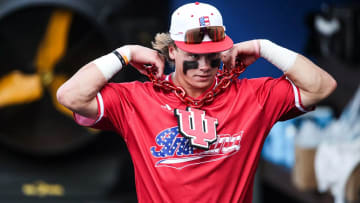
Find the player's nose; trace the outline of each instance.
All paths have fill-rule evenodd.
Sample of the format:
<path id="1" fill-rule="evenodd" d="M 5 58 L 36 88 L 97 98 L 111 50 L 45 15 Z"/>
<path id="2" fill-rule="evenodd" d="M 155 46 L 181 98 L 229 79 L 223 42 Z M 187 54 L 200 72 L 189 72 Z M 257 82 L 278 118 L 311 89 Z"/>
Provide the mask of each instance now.
<path id="1" fill-rule="evenodd" d="M 210 63 L 205 56 L 201 56 L 198 61 L 199 67 L 200 70 L 205 71 L 209 70 L 211 67 L 210 68 Z"/>

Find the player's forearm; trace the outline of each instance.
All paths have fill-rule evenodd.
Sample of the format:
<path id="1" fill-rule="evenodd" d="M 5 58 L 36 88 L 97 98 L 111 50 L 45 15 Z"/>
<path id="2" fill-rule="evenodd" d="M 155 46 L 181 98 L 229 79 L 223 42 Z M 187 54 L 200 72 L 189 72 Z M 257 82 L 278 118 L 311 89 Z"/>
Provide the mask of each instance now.
<path id="1" fill-rule="evenodd" d="M 312 106 L 328 96 L 328 95 L 332 93 L 336 87 L 336 82 L 333 77 L 305 57 L 292 51 L 285 48 L 279 46 L 267 40 L 260 40 L 260 55 L 276 66 L 283 71 L 286 76 L 300 89 L 302 104 L 306 107 Z"/>

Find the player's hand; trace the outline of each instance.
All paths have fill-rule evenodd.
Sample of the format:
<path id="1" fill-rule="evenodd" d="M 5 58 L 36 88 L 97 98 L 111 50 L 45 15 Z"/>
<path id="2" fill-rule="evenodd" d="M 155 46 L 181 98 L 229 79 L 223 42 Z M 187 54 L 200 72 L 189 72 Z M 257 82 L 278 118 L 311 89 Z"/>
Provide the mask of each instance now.
<path id="1" fill-rule="evenodd" d="M 145 47 L 138 45 L 127 45 L 130 50 L 131 55 L 131 59 L 130 64 L 134 67 L 141 73 L 145 75 L 147 73 L 145 69 L 148 66 L 152 66 L 156 68 L 156 77 L 160 78 L 162 75 L 164 71 L 165 63 L 165 58 L 155 50 Z"/>
<path id="2" fill-rule="evenodd" d="M 246 67 L 250 65 L 256 61 L 260 56 L 260 45 L 258 41 L 259 40 L 250 40 L 252 41 L 247 41 L 235 44 L 234 45 L 230 50 L 223 52 L 222 51 L 221 57 L 225 67 L 230 68 L 234 68 L 236 63 L 236 60 L 240 60 L 245 66 Z"/>

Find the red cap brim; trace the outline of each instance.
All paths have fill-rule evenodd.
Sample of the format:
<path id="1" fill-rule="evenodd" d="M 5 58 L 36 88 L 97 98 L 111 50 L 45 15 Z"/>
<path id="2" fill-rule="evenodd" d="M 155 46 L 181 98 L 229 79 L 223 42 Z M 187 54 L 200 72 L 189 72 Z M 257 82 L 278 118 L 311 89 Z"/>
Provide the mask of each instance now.
<path id="1" fill-rule="evenodd" d="M 182 41 L 175 41 L 176 46 L 180 48 L 182 50 L 190 53 L 203 54 L 219 52 L 225 51 L 233 47 L 233 43 L 232 39 L 228 36 L 225 36 L 225 39 L 221 41 L 217 42 L 203 42 L 199 44 L 188 44 Z"/>

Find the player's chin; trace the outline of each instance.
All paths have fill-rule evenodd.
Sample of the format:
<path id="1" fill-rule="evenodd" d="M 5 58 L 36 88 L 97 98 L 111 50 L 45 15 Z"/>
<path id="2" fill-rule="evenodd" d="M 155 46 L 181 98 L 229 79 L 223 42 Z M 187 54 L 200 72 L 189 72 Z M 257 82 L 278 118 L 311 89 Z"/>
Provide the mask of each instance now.
<path id="1" fill-rule="evenodd" d="M 212 83 L 215 79 L 215 75 L 213 74 L 195 74 L 191 77 L 194 82 L 201 83 Z"/>
<path id="2" fill-rule="evenodd" d="M 212 81 L 210 80 L 195 80 L 194 82 L 194 79 L 192 83 L 193 87 L 194 87 L 198 89 L 205 89 L 209 88 L 212 84 Z"/>

